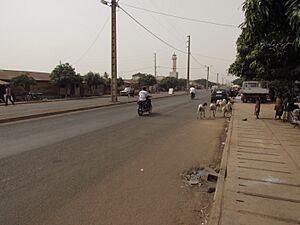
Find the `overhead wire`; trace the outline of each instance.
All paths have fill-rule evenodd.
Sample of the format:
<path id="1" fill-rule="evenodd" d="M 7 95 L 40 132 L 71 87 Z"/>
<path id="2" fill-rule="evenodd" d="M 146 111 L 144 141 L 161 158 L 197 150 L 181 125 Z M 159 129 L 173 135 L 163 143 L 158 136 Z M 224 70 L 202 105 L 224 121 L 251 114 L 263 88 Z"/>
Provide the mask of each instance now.
<path id="1" fill-rule="evenodd" d="M 152 32 L 151 30 L 146 27 L 123 8 L 119 5 L 118 6 L 119 10 L 120 9 L 135 22 L 144 29 L 150 34 L 163 43 L 169 47 L 178 51 L 184 54 L 188 54 L 187 52 L 180 49 L 179 49 L 161 38 L 157 35 Z M 194 61 L 202 67 L 203 68 L 190 68 L 193 69 L 198 69 L 207 68 L 207 65 L 205 65 L 198 60 L 193 54 L 190 54 Z M 140 70 L 152 68 L 153 67 L 145 67 L 147 68 L 142 68 L 134 70 L 128 71 L 119 71 L 124 73 L 128 72 L 131 72 Z M 227 60 L 215 57 L 211 57 L 202 55 L 200 55 L 204 57 L 217 59 L 221 60 L 230 61 L 228 60 Z M 163 69 L 165 67 L 161 66 L 157 66 L 157 68 L 159 68 Z M 185 68 L 177 68 L 180 69 L 187 69 Z M 195 55 L 199 55 L 201 54 L 197 54 Z M 126 5 L 128 4 L 123 4 Z M 170 68 L 172 67 L 167 67 Z M 167 68 L 166 66 L 165 68 Z"/>
<path id="2" fill-rule="evenodd" d="M 219 57 L 209 56 L 197 53 L 192 53 L 195 55 L 201 56 L 207 58 L 209 58 L 222 61 L 232 62 L 232 60 L 221 58 Z"/>
<path id="3" fill-rule="evenodd" d="M 149 66 L 147 67 L 139 68 L 131 70 L 125 71 L 118 71 L 121 73 L 126 73 L 133 72 L 137 71 L 142 70 L 153 68 L 153 66 Z"/>
<path id="4" fill-rule="evenodd" d="M 196 57 L 192 54 L 190 54 L 191 56 L 194 60 L 196 62 L 203 67 L 205 67 L 207 66 L 203 64 L 198 61 Z"/>
<path id="5" fill-rule="evenodd" d="M 183 20 L 195 22 L 208 24 L 218 26 L 226 27 L 235 28 L 239 29 L 239 26 L 231 24 L 219 23 L 203 20 L 196 19 L 184 17 L 170 14 L 162 12 L 160 12 L 143 8 L 134 6 L 124 3 L 122 3 L 122 5 L 136 9 L 146 11 L 152 13 L 153 13 L 161 15 L 175 18 Z"/>
<path id="6" fill-rule="evenodd" d="M 106 26 L 110 18 L 110 17 L 109 15 L 102 27 L 99 31 L 95 39 L 94 40 L 84 53 L 76 60 L 74 64 L 76 65 L 78 63 L 82 60 L 91 49 L 94 45 L 104 30 L 104 29 Z"/>
<path id="7" fill-rule="evenodd" d="M 170 44 L 166 41 L 161 38 L 155 34 L 149 29 L 146 27 L 136 19 L 129 13 L 119 5 L 118 7 L 128 16 L 133 20 L 140 26 L 144 29 L 150 34 L 163 43 L 173 49 L 178 51 L 179 52 L 186 54 L 188 53 L 184 51 L 177 48 L 171 44 Z"/>

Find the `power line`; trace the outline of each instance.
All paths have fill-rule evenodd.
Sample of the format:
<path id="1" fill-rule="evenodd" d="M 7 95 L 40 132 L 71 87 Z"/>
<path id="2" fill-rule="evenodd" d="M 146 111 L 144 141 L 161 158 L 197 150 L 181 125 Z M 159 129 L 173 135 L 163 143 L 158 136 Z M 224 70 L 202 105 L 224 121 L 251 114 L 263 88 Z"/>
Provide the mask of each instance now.
<path id="1" fill-rule="evenodd" d="M 205 67 L 207 66 L 201 63 L 191 54 L 191 55 L 194 60 L 195 61 L 200 65 L 204 67 Z"/>
<path id="2" fill-rule="evenodd" d="M 122 73 L 126 73 L 133 72 L 137 71 L 142 70 L 153 68 L 153 66 L 148 66 L 150 67 L 145 67 L 131 70 L 127 71 L 119 71 Z"/>
<path id="3" fill-rule="evenodd" d="M 164 66 L 157 66 L 157 68 L 168 69 L 172 69 L 172 67 Z M 184 70 L 188 67 L 176 67 L 176 69 L 180 70 Z M 203 69 L 203 67 L 199 68 L 201 67 L 191 67 L 190 69 L 196 70 L 197 69 Z"/>
<path id="4" fill-rule="evenodd" d="M 107 24 L 110 18 L 111 17 L 108 17 L 105 22 L 104 24 L 98 33 L 95 39 L 94 40 L 84 53 L 76 60 L 74 64 L 76 64 L 80 62 L 86 55 L 91 49 L 94 45 L 100 36 Z"/>
<path id="5" fill-rule="evenodd" d="M 195 19 L 184 17 L 179 16 L 165 13 L 151 10 L 134 6 L 127 4 L 123 3 L 121 4 L 135 9 L 146 11 L 152 13 L 158 14 L 161 15 L 175 18 L 184 20 L 189 21 L 195 22 L 208 24 L 213 25 L 227 27 L 235 28 L 239 28 L 239 26 L 230 24 L 217 23 L 215 22 L 207 21 L 203 20 Z"/>
<path id="6" fill-rule="evenodd" d="M 205 55 L 196 53 L 194 53 L 194 55 L 203 56 L 201 57 L 209 58 L 222 61 L 232 62 L 232 60 L 222 58 L 210 56 Z"/>
<path id="7" fill-rule="evenodd" d="M 133 20 L 140 26 L 153 36 L 160 41 L 171 48 L 185 54 L 187 54 L 186 52 L 179 49 L 170 44 L 155 34 L 150 30 L 147 28 L 137 20 L 125 10 L 120 6 L 118 7 L 128 16 Z"/>
<path id="8" fill-rule="evenodd" d="M 165 41 L 161 38 L 155 34 L 150 30 L 147 28 L 141 23 L 137 20 L 125 10 L 120 6 L 118 7 L 128 16 L 133 20 L 140 26 L 153 36 L 157 39 L 162 42 L 166 45 L 182 53 L 186 54 L 188 53 L 177 48 Z M 200 65 L 203 67 L 205 67 L 207 66 L 199 62 L 196 58 L 196 57 L 191 54 L 192 58 Z"/>

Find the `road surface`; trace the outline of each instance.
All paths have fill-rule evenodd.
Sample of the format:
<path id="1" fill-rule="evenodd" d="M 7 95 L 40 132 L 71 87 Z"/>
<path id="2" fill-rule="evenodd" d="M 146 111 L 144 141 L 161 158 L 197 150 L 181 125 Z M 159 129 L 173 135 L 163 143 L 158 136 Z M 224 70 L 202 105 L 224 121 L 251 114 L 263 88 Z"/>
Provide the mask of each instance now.
<path id="1" fill-rule="evenodd" d="M 21 224 L 26 225 L 84 225 L 89 224 L 110 225 L 133 225 L 198 224 L 201 220 L 200 210 L 213 198 L 197 188 L 188 187 L 183 183 L 181 174 L 192 167 L 201 166 L 216 165 L 221 153 L 219 149 L 220 139 L 224 130 L 225 121 L 220 114 L 214 119 L 196 120 L 196 105 L 209 100 L 209 94 L 203 93 L 197 96 L 196 100 L 190 101 L 187 96 L 182 96 L 153 100 L 153 112 L 151 116 L 137 117 L 136 104 L 130 104 L 37 119 L 0 125 L 0 224 L 11 225 Z"/>

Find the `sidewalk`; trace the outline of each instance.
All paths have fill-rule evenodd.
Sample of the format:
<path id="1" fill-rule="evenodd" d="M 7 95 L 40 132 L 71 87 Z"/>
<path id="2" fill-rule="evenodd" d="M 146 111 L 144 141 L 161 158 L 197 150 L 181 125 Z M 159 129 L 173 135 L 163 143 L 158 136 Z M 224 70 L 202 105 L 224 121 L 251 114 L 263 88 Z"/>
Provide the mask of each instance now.
<path id="1" fill-rule="evenodd" d="M 277 225 L 300 224 L 300 129 L 279 120 L 274 120 L 274 115 L 273 104 L 262 104 L 260 119 L 257 120 L 253 114 L 254 110 L 254 104 L 234 103 L 234 110 L 223 155 L 220 173 L 211 216 L 209 225 Z"/>
<path id="2" fill-rule="evenodd" d="M 137 102 L 138 98 L 137 96 L 132 97 L 122 96 L 118 96 L 118 103 L 111 102 L 111 97 L 105 97 L 91 98 L 72 100 L 65 100 L 44 102 L 20 104 L 6 106 L 2 105 L 0 108 L 0 123 L 23 120 L 27 119 L 47 116 L 65 113 L 93 109 L 108 106 L 118 105 L 123 104 Z M 186 95 L 186 92 L 176 92 L 172 95 L 170 95 L 166 92 L 161 92 L 156 94 L 151 94 L 153 99 L 175 96 L 182 95 Z"/>

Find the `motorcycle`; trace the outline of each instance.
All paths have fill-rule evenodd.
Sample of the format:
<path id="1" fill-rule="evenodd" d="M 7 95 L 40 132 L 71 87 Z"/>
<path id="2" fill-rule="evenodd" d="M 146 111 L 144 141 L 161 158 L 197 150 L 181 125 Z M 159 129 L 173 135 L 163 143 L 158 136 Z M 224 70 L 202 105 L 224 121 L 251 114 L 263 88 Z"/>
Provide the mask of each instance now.
<path id="1" fill-rule="evenodd" d="M 141 116 L 146 112 L 148 112 L 150 115 L 152 111 L 152 106 L 150 97 L 148 96 L 146 101 L 138 101 L 137 105 L 138 103 L 137 111 L 139 116 Z"/>
<path id="2" fill-rule="evenodd" d="M 195 97 L 195 93 L 193 92 L 189 93 L 191 94 L 191 99 L 192 101 Z"/>

